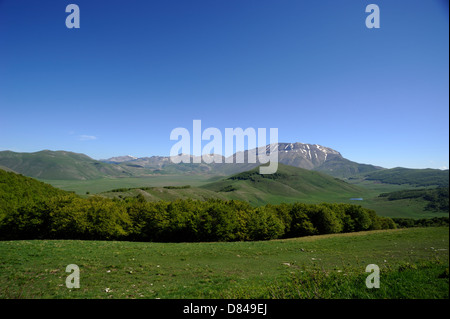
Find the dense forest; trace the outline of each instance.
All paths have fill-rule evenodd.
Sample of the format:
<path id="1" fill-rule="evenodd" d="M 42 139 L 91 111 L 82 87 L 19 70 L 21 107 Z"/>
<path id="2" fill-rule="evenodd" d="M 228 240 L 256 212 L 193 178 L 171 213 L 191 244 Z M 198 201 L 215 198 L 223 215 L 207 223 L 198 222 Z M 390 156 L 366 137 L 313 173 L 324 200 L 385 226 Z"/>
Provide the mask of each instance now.
<path id="1" fill-rule="evenodd" d="M 187 200 L 148 202 L 141 196 L 124 200 L 112 199 L 95 196 L 86 199 L 73 195 L 64 195 L 33 201 L 28 201 L 12 210 L 6 212 L 0 222 L 0 239 L 35 239 L 39 238 L 116 240 L 157 241 L 177 242 L 182 241 L 230 241 L 259 240 L 378 229 L 396 228 L 392 219 L 377 216 L 374 211 L 350 204 L 291 204 L 269 205 L 256 208 L 245 202 L 216 200 L 201 201 Z"/>
<path id="2" fill-rule="evenodd" d="M 83 198 L 73 194 L 59 190 L 30 178 L 0 170 L 0 238 L 4 240 L 13 239 L 75 239 L 110 240 L 159 241 L 168 242 L 193 241 L 233 241 L 262 240 L 323 234 L 379 229 L 396 228 L 392 219 L 375 215 L 375 211 L 349 204 L 285 204 L 256 207 L 241 201 L 210 200 L 204 201 L 187 200 L 147 202 L 142 195 L 123 199 L 109 199 L 98 196 Z"/>

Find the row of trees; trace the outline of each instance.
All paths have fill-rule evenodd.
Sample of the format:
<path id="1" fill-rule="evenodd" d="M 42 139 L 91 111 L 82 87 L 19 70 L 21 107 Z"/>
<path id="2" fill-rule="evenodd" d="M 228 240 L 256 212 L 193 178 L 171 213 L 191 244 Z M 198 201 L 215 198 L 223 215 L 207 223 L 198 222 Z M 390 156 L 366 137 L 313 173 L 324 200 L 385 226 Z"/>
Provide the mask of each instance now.
<path id="1" fill-rule="evenodd" d="M 348 204 L 285 204 L 254 207 L 245 202 L 237 201 L 210 200 L 206 201 L 185 200 L 152 202 L 147 202 L 141 197 L 129 198 L 125 200 L 109 199 L 98 196 L 81 198 L 73 194 L 58 195 L 24 202 L 0 215 L 0 239 L 75 239 L 122 240 L 176 242 L 185 241 L 232 241 L 265 240 L 271 239 L 367 230 L 395 228 L 395 224 L 392 219 L 378 216 L 371 210 Z"/>
<path id="2" fill-rule="evenodd" d="M 449 218 L 447 217 L 435 217 L 431 218 L 414 219 L 410 218 L 392 218 L 393 222 L 394 221 L 398 228 L 422 227 L 430 227 L 449 226 Z"/>

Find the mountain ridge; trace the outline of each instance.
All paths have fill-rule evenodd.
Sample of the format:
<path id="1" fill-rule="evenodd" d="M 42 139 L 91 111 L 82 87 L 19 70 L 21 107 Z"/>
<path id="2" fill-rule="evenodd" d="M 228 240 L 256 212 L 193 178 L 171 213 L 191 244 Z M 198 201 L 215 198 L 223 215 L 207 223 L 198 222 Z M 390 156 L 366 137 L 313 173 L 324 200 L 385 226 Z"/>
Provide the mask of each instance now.
<path id="1" fill-rule="evenodd" d="M 241 154 L 245 160 L 252 156 L 256 157 L 263 152 L 278 151 L 278 163 L 291 166 L 316 171 L 335 177 L 343 179 L 363 179 L 367 176 L 374 181 L 380 180 L 396 184 L 395 178 L 406 179 L 398 174 L 398 169 L 388 169 L 373 165 L 357 163 L 345 158 L 337 150 L 316 144 L 298 143 L 276 143 L 234 154 L 229 157 L 235 163 L 227 163 L 226 158 L 217 154 L 209 156 L 221 159 L 223 163 L 193 163 L 195 156 L 188 155 L 191 163 L 172 163 L 169 156 L 155 156 L 138 158 L 130 155 L 118 156 L 100 161 L 92 158 L 84 154 L 67 151 L 58 151 L 44 150 L 32 153 L 19 153 L 11 151 L 0 151 L 0 167 L 31 177 L 47 180 L 88 180 L 104 178 L 138 177 L 162 175 L 192 175 L 227 176 L 247 171 L 262 165 L 258 160 L 254 163 L 236 163 L 235 158 Z M 433 178 L 424 175 L 437 176 L 448 174 L 435 168 L 430 171 L 417 169 L 404 169 L 404 173 L 415 179 Z M 395 173 L 395 177 L 384 176 Z M 448 182 L 448 175 L 443 180 Z"/>
<path id="2" fill-rule="evenodd" d="M 335 177 L 346 178 L 361 173 L 378 170 L 384 168 L 374 165 L 357 163 L 344 158 L 341 153 L 331 148 L 316 144 L 309 144 L 297 142 L 293 143 L 289 143 L 281 142 L 235 153 L 229 157 L 225 157 L 214 153 L 215 162 L 207 164 L 203 161 L 196 163 L 194 159 L 200 157 L 188 154 L 184 154 L 190 161 L 191 165 L 196 165 L 202 171 L 212 170 L 223 175 L 229 175 L 246 171 L 262 164 L 257 156 L 263 153 L 268 154 L 274 151 L 278 151 L 278 162 L 287 165 L 306 169 L 319 171 Z M 155 169 L 161 169 L 171 164 L 170 156 L 153 156 L 134 159 L 124 163 L 132 163 L 143 167 Z M 240 155 L 245 163 L 237 163 L 237 159 Z M 114 161 L 117 156 L 103 161 L 108 162 Z M 249 158 L 256 159 L 256 162 L 249 162 Z M 220 159 L 222 163 L 218 163 L 216 159 Z M 195 166 L 191 167 L 195 170 Z"/>

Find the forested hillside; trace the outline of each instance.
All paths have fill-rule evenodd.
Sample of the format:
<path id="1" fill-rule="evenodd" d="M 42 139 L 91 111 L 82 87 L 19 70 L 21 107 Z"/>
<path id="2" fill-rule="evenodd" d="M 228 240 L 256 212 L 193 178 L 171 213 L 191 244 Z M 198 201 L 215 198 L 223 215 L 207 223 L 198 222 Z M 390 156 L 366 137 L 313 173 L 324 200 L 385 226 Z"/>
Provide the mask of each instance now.
<path id="1" fill-rule="evenodd" d="M 11 172 L 7 172 L 4 170 L 0 169 L 0 217 L 16 208 L 33 204 L 44 199 L 54 197 L 60 195 L 65 195 L 69 194 L 68 192 L 58 189 L 40 181 Z"/>

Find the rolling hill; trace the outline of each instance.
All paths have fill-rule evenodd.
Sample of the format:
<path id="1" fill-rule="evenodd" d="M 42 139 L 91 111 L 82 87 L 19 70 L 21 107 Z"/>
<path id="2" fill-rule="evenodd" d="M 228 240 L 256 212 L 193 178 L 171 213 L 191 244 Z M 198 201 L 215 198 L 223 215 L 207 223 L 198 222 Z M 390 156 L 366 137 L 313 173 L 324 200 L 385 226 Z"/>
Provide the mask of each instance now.
<path id="1" fill-rule="evenodd" d="M 314 170 L 336 177 L 346 179 L 355 176 L 363 175 L 368 173 L 380 171 L 383 168 L 376 166 L 368 164 L 362 164 L 351 161 L 342 157 L 334 156 L 325 161 L 318 166 L 314 168 Z"/>
<path id="2" fill-rule="evenodd" d="M 127 177 L 146 172 L 142 169 L 137 173 L 138 168 L 119 165 L 110 164 L 97 161 L 83 154 L 64 151 L 56 151 L 44 150 L 33 153 L 18 153 L 10 151 L 4 151 L 0 152 L 0 165 L 21 174 L 35 178 L 51 180 L 86 180 L 107 177 Z"/>
<path id="3" fill-rule="evenodd" d="M 200 187 L 226 194 L 227 198 L 244 200 L 246 199 L 252 203 L 256 203 L 261 204 L 269 202 L 274 203 L 298 201 L 311 202 L 340 200 L 338 201 L 347 200 L 352 197 L 357 197 L 363 195 L 365 190 L 341 180 L 319 172 L 291 166 L 279 164 L 277 173 L 269 175 L 259 174 L 259 168 L 255 168 L 249 171 L 239 173 L 219 181 L 208 184 Z"/>
<path id="4" fill-rule="evenodd" d="M 201 200 L 216 199 L 227 200 L 228 198 L 224 195 L 217 192 L 202 188 L 187 186 L 185 187 L 176 187 L 172 186 L 160 187 L 143 187 L 121 188 L 99 193 L 99 195 L 109 198 L 116 198 L 123 199 L 140 196 L 147 201 L 155 202 L 160 200 L 167 201 L 173 201 L 179 199 L 186 199 Z"/>
<path id="5" fill-rule="evenodd" d="M 362 196 L 365 192 L 362 188 L 319 172 L 279 164 L 277 173 L 269 175 L 260 175 L 258 167 L 248 171 L 236 174 L 208 184 L 198 187 L 149 187 L 118 189 L 101 194 L 107 197 L 134 197 L 140 194 L 147 200 L 154 201 L 161 200 L 169 200 L 190 198 L 203 200 L 211 198 L 218 199 L 230 199 L 246 201 L 255 205 L 261 205 L 269 203 L 294 202 L 299 201 L 311 203 L 318 203 L 328 201 L 349 202 L 349 198 Z"/>
<path id="6" fill-rule="evenodd" d="M 415 186 L 434 186 L 449 187 L 449 170 L 429 169 L 412 169 L 397 167 L 398 168 L 386 169 L 369 173 L 365 175 L 365 179 L 390 184 L 396 184 L 398 185 L 407 184 Z"/>
<path id="7" fill-rule="evenodd" d="M 389 201 L 406 200 L 404 199 L 413 200 L 424 201 L 426 205 L 424 210 L 431 211 L 439 211 L 448 213 L 449 209 L 449 187 L 438 187 L 436 188 L 427 188 L 406 190 L 398 191 L 387 193 L 383 193 L 378 196 L 381 197 L 386 197 Z"/>

